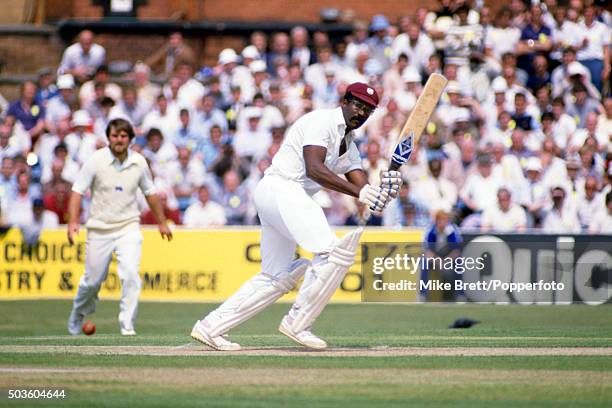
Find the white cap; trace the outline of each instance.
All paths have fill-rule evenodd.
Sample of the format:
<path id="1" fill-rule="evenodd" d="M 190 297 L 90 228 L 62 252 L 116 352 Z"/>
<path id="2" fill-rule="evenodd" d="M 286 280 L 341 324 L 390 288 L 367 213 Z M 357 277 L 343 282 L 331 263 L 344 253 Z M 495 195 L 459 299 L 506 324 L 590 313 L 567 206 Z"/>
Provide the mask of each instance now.
<path id="1" fill-rule="evenodd" d="M 219 55 L 219 64 L 223 65 L 235 62 L 236 64 L 239 60 L 238 56 L 234 50 L 230 48 L 225 48 L 227 49 L 222 50 Z"/>
<path id="2" fill-rule="evenodd" d="M 587 72 L 587 69 L 580 63 L 576 61 L 572 61 L 567 67 L 567 71 L 569 76 L 578 75 L 586 76 Z"/>
<path id="3" fill-rule="evenodd" d="M 72 116 L 71 126 L 73 127 L 80 126 L 89 126 L 91 122 L 91 118 L 89 113 L 85 110 L 77 110 L 79 111 L 74 112 Z"/>
<path id="4" fill-rule="evenodd" d="M 461 90 L 458 82 L 456 81 L 449 81 L 446 87 L 446 92 L 449 93 L 461 93 Z"/>
<path id="5" fill-rule="evenodd" d="M 469 121 L 470 119 L 470 113 L 468 109 L 466 108 L 460 108 L 460 110 L 457 110 L 457 113 L 455 118 L 455 122 Z"/>
<path id="6" fill-rule="evenodd" d="M 75 85 L 74 77 L 70 74 L 65 74 L 60 76 L 59 76 L 57 80 L 57 88 L 60 89 L 73 89 Z"/>
<path id="7" fill-rule="evenodd" d="M 252 73 L 262 72 L 266 72 L 267 68 L 267 66 L 265 62 L 261 60 L 255 60 L 249 64 L 249 68 Z"/>
<path id="8" fill-rule="evenodd" d="M 244 58 L 258 59 L 260 58 L 260 54 L 256 47 L 253 45 L 249 45 L 242 50 L 241 55 Z"/>
<path id="9" fill-rule="evenodd" d="M 493 80 L 491 85 L 494 93 L 505 93 L 508 89 L 506 80 L 503 77 L 499 76 L 501 77 L 497 77 Z"/>
<path id="10" fill-rule="evenodd" d="M 244 110 L 244 115 L 246 119 L 256 118 L 260 118 L 261 117 L 263 113 L 261 108 L 253 106 L 249 106 L 251 107 L 246 107 Z"/>
<path id="11" fill-rule="evenodd" d="M 151 70 L 149 66 L 142 62 L 137 62 L 132 70 L 136 73 L 141 73 L 150 74 L 151 72 Z"/>
<path id="12" fill-rule="evenodd" d="M 417 69 L 411 66 L 407 66 L 404 70 L 402 74 L 402 79 L 406 82 L 421 82 L 422 78 Z"/>
<path id="13" fill-rule="evenodd" d="M 540 172 L 542 171 L 542 167 L 540 159 L 536 157 L 532 157 L 528 158 L 524 167 L 525 171 L 536 171 Z"/>

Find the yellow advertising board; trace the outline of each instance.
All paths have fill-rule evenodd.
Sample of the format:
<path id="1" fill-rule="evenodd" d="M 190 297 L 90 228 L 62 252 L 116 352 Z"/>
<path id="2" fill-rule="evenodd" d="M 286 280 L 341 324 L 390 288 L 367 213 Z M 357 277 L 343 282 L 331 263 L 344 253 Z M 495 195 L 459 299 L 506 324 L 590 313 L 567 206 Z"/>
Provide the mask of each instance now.
<path id="1" fill-rule="evenodd" d="M 201 230 L 176 229 L 173 242 L 163 241 L 156 229 L 143 229 L 144 240 L 140 274 L 142 281 L 141 299 L 160 301 L 189 301 L 218 302 L 227 298 L 248 279 L 260 271 L 260 259 L 259 246 L 260 232 L 258 228 L 221 229 Z M 71 246 L 67 241 L 65 229 L 43 232 L 38 246 L 31 247 L 22 241 L 21 233 L 16 229 L 12 229 L 0 238 L 0 299 L 74 298 L 80 277 L 84 271 L 85 247 L 85 232 L 83 228 L 76 243 Z M 360 253 L 332 300 L 344 302 L 358 302 L 361 298 L 360 290 L 362 285 L 359 258 Z M 392 231 L 367 227 L 361 242 L 421 242 L 422 230 L 410 230 Z M 100 299 L 119 299 L 121 289 L 116 270 L 116 261 L 112 261 L 109 274 L 100 291 Z M 297 292 L 293 291 L 284 297 L 284 302 L 294 299 Z M 298 248 L 297 255 L 312 258 L 310 254 Z M 347 230 L 339 230 L 337 235 L 341 235 Z"/>

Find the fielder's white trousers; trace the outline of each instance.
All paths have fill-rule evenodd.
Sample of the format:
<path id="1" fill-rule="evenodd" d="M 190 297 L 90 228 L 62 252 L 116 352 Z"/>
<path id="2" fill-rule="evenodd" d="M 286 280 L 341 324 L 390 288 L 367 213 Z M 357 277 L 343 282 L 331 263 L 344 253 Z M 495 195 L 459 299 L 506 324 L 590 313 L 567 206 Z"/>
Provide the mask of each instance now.
<path id="1" fill-rule="evenodd" d="M 305 191 L 298 183 L 275 176 L 266 175 L 258 184 L 255 190 L 254 199 L 261 223 L 261 245 L 262 271 L 245 283 L 242 288 L 204 319 L 205 325 L 214 332 L 222 322 L 231 318 L 235 322 L 224 327 L 233 327 L 242 321 L 239 311 L 247 298 L 257 298 L 259 293 L 265 297 L 263 287 L 271 287 L 273 281 L 284 281 L 289 274 L 291 263 L 295 258 L 296 244 L 316 255 L 313 264 L 321 262 L 320 254 L 330 252 L 337 240 L 329 225 L 322 209 Z M 310 269 L 306 272 L 300 291 L 307 289 L 314 280 L 314 276 Z"/>
<path id="2" fill-rule="evenodd" d="M 86 244 L 85 272 L 80 280 L 76 296 L 73 303 L 73 312 L 83 315 L 94 313 L 98 299 L 98 293 L 102 284 L 108 275 L 108 270 L 114 251 L 116 255 L 118 267 L 117 271 L 121 284 L 122 290 L 120 304 L 119 321 L 120 329 L 133 330 L 138 306 L 138 300 L 141 288 L 141 280 L 139 274 L 143 237 L 138 225 L 128 227 L 116 232 L 104 233 L 89 230 L 87 235 Z"/>

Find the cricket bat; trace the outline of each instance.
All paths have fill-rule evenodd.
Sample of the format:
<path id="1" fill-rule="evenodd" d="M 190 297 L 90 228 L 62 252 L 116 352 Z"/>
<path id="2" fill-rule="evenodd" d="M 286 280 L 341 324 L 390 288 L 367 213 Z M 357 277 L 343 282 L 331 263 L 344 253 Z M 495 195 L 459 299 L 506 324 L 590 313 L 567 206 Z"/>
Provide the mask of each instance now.
<path id="1" fill-rule="evenodd" d="M 428 122 L 431 115 L 435 109 L 438 102 L 445 88 L 448 80 L 442 75 L 433 72 L 429 77 L 423 90 L 397 138 L 396 145 L 399 145 L 412 131 L 413 135 L 413 146 L 416 146 L 424 129 Z M 398 170 L 401 164 L 392 159 L 388 170 Z"/>

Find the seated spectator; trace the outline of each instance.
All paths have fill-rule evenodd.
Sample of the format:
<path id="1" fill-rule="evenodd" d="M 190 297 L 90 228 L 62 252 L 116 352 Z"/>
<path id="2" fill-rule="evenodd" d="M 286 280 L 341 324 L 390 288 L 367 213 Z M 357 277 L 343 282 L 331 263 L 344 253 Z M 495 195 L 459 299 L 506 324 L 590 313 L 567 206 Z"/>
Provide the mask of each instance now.
<path id="1" fill-rule="evenodd" d="M 72 183 L 76 178 L 79 168 L 79 164 L 73 160 L 68 154 L 68 149 L 66 143 L 58 143 L 53 150 L 53 156 L 50 162 L 42 163 L 42 168 L 41 181 L 43 184 L 49 182 L 52 178 L 52 173 L 51 168 L 54 161 L 58 160 L 63 163 L 62 177 Z"/>
<path id="2" fill-rule="evenodd" d="M 113 109 L 115 111 L 113 116 L 127 118 L 133 125 L 139 133 L 142 122 L 148 110 L 148 106 L 138 99 L 138 94 L 136 88 L 132 86 L 128 86 L 123 93 L 123 97 Z"/>
<path id="3" fill-rule="evenodd" d="M 133 70 L 130 76 L 133 78 L 133 82 L 137 92 L 137 99 L 143 103 L 147 108 L 148 111 L 156 102 L 156 98 L 161 94 L 161 87 L 158 85 L 150 81 L 151 68 L 142 62 L 137 62 L 134 66 Z"/>
<path id="4" fill-rule="evenodd" d="M 76 106 L 77 101 L 75 95 L 75 83 L 73 77 L 69 74 L 58 76 L 57 87 L 59 91 L 59 95 L 51 99 L 47 104 L 45 120 L 47 128 L 51 130 L 55 130 L 60 120 L 71 117 L 72 112 L 72 108 Z"/>
<path id="5" fill-rule="evenodd" d="M 12 197 L 16 196 L 17 190 L 17 176 L 15 172 L 15 167 L 13 157 L 6 156 L 1 159 L 0 170 L 0 211 L 4 214 L 5 222 L 8 208 L 8 202 Z"/>
<path id="6" fill-rule="evenodd" d="M 366 148 L 366 157 L 362 161 L 362 167 L 368 176 L 368 182 L 372 185 L 380 185 L 380 175 L 381 171 L 387 170 L 388 165 L 386 160 L 382 157 L 379 143 L 372 140 L 367 143 Z"/>
<path id="7" fill-rule="evenodd" d="M 463 240 L 458 227 L 450 221 L 451 211 L 448 207 L 441 206 L 434 210 L 433 222 L 429 224 L 424 233 L 423 240 L 423 248 L 426 259 L 448 258 L 456 258 L 460 253 Z M 462 280 L 462 275 L 455 272 L 454 269 L 444 269 L 440 271 L 442 280 L 447 281 Z M 454 290 L 444 294 L 444 300 L 459 300 L 465 297 L 462 291 L 455 292 Z M 420 280 L 424 282 L 429 282 L 431 270 L 428 262 L 420 272 Z M 419 293 L 419 300 L 425 301 L 428 293 L 426 288 L 420 286 Z"/>
<path id="8" fill-rule="evenodd" d="M 566 148 L 569 141 L 576 129 L 576 122 L 570 115 L 566 113 L 566 106 L 564 100 L 560 96 L 553 99 L 552 105 L 553 123 L 552 134 L 556 145 L 562 149 Z"/>
<path id="9" fill-rule="evenodd" d="M 593 217 L 590 224 L 588 229 L 589 233 L 594 234 L 612 234 L 612 191 L 609 191 L 605 197 L 605 207 L 600 209 Z"/>
<path id="10" fill-rule="evenodd" d="M 518 191 L 517 201 L 526 209 L 527 223 L 528 228 L 534 228 L 540 226 L 543 216 L 543 211 L 548 202 L 549 197 L 547 187 L 542 183 L 541 178 L 542 168 L 539 158 L 532 157 L 526 160 L 525 170 L 526 176 L 524 183 L 520 187 Z"/>
<path id="11" fill-rule="evenodd" d="M 196 110 L 191 118 L 195 131 L 203 135 L 208 135 L 213 124 L 219 126 L 223 132 L 227 131 L 228 126 L 225 114 L 219 109 L 215 107 L 215 100 L 213 95 L 207 93 L 201 100 L 202 102 L 200 107 Z"/>
<path id="12" fill-rule="evenodd" d="M 533 75 L 533 59 L 537 53 L 543 53 L 548 54 L 552 49 L 552 43 L 551 38 L 552 32 L 550 28 L 543 24 L 542 11 L 540 4 L 535 4 L 531 6 L 530 13 L 528 13 L 528 24 L 523 27 L 520 40 L 517 47 L 517 52 L 519 56 L 518 66 L 526 71 L 529 75 Z"/>
<path id="13" fill-rule="evenodd" d="M 23 225 L 31 221 L 32 213 L 32 200 L 36 197 L 40 196 L 41 191 L 39 187 L 31 182 L 30 176 L 27 171 L 22 171 L 17 174 L 17 188 L 13 196 L 8 197 L 7 216 L 7 222 L 12 225 Z"/>
<path id="14" fill-rule="evenodd" d="M 598 182 L 596 178 L 592 176 L 587 176 L 584 181 L 584 186 L 582 190 L 578 195 L 576 200 L 578 217 L 582 227 L 585 231 L 590 229 L 596 216 L 603 208 L 602 204 L 604 201 L 599 193 Z"/>
<path id="15" fill-rule="evenodd" d="M 534 94 L 538 88 L 550 86 L 551 81 L 551 77 L 548 70 L 548 64 L 547 60 L 545 56 L 541 54 L 536 54 L 533 60 L 533 74 L 529 78 L 526 85 L 529 90 Z"/>
<path id="16" fill-rule="evenodd" d="M 477 171 L 469 175 L 460 193 L 461 203 L 465 217 L 471 214 L 479 215 L 488 208 L 496 205 L 496 194 L 501 185 L 501 181 L 496 176 L 492 174 L 492 158 L 486 154 L 481 154 L 477 160 Z"/>
<path id="17" fill-rule="evenodd" d="M 442 152 L 431 151 L 428 155 L 428 173 L 417 180 L 414 185 L 414 195 L 417 201 L 423 204 L 430 212 L 434 207 L 443 205 L 449 208 L 453 208 L 456 204 L 458 195 L 456 186 L 449 180 L 441 176 L 443 164 L 445 157 Z"/>
<path id="18" fill-rule="evenodd" d="M 196 155 L 201 157 L 203 163 L 206 169 L 210 170 L 215 162 L 220 158 L 223 144 L 223 132 L 220 126 L 214 124 L 210 129 L 209 137 L 203 141 L 197 150 Z"/>
<path id="19" fill-rule="evenodd" d="M 164 140 L 164 136 L 160 130 L 156 128 L 151 128 L 146 134 L 146 144 L 141 153 L 149 160 L 151 167 L 156 174 L 162 175 L 166 173 L 167 166 L 172 162 L 175 161 L 178 155 L 176 148 L 172 142 Z"/>
<path id="20" fill-rule="evenodd" d="M 271 143 L 271 134 L 269 130 L 261 128 L 259 125 L 262 114 L 261 108 L 255 107 L 249 107 L 244 110 L 244 115 L 247 121 L 246 128 L 239 129 L 234 137 L 232 142 L 234 149 L 239 156 L 253 162 L 257 161 L 263 157 Z"/>
<path id="21" fill-rule="evenodd" d="M 223 177 L 223 183 L 221 191 L 221 198 L 220 202 L 224 208 L 228 226 L 229 225 L 244 225 L 247 217 L 249 198 L 249 193 L 241 182 L 240 177 L 235 170 L 228 170 Z"/>
<path id="22" fill-rule="evenodd" d="M 515 96 L 514 112 L 512 116 L 512 120 L 516 123 L 516 126 L 528 132 L 538 130 L 539 128 L 539 124 L 535 117 L 527 111 L 527 101 L 526 96 L 522 93 L 516 93 Z"/>
<path id="23" fill-rule="evenodd" d="M 180 116 L 176 106 L 177 105 L 169 106 L 167 97 L 161 93 L 156 99 L 156 103 L 152 110 L 147 113 L 144 118 L 141 126 L 144 133 L 146 133 L 152 128 L 156 128 L 161 130 L 162 134 L 167 135 L 177 147 L 184 144 L 179 139 L 185 139 L 184 135 L 188 133 L 193 133 L 193 126 L 190 126 L 189 115 L 189 110 L 185 108 L 180 110 Z M 181 132 L 182 128 L 182 136 L 178 138 L 176 132 Z"/>
<path id="24" fill-rule="evenodd" d="M 206 92 L 204 85 L 193 77 L 194 71 L 192 64 L 181 60 L 176 66 L 175 70 L 176 84 L 176 98 L 169 98 L 174 102 L 176 102 L 179 108 L 184 108 L 194 109 L 202 99 Z M 173 78 L 171 78 L 164 91 L 164 92 L 168 98 L 175 92 L 170 89 L 173 87 Z"/>
<path id="25" fill-rule="evenodd" d="M 84 30 L 79 33 L 78 41 L 65 49 L 58 70 L 58 75 L 70 74 L 77 78 L 79 82 L 83 83 L 92 76 L 97 68 L 104 63 L 106 55 L 105 49 L 100 45 L 94 42 L 94 34 L 89 30 Z"/>
<path id="26" fill-rule="evenodd" d="M 578 151 L 585 143 L 590 138 L 594 138 L 597 145 L 597 151 L 603 152 L 607 151 L 607 148 L 611 141 L 610 138 L 610 133 L 612 130 L 598 128 L 598 124 L 599 116 L 606 116 L 604 115 L 599 115 L 595 112 L 589 112 L 586 117 L 585 127 L 576 131 L 571 137 L 568 148 L 572 152 Z"/>
<path id="27" fill-rule="evenodd" d="M 13 137 L 12 134 L 12 129 L 9 125 L 4 123 L 0 123 L 0 161 L 4 158 L 12 158 L 17 155 L 24 153 L 25 152 L 13 143 L 11 143 Z"/>
<path id="28" fill-rule="evenodd" d="M 109 71 L 108 66 L 102 65 L 96 69 L 93 79 L 84 83 L 80 88 L 79 93 L 79 99 L 82 107 L 88 107 L 97 97 L 96 89 L 100 89 L 100 91 L 103 95 L 111 98 L 116 102 L 121 100 L 122 96 L 122 90 L 120 86 L 110 81 L 111 77 Z"/>
<path id="29" fill-rule="evenodd" d="M 420 203 L 415 199 L 414 195 L 411 191 L 411 186 L 406 179 L 401 187 L 397 198 L 392 201 L 383 213 L 383 225 L 393 227 L 407 226 L 418 227 L 423 227 L 429 224 L 430 220 L 428 210 Z"/>
<path id="30" fill-rule="evenodd" d="M 512 195 L 509 189 L 503 187 L 498 190 L 497 197 L 497 205 L 486 209 L 483 212 L 481 222 L 481 231 L 484 232 L 492 231 L 497 232 L 524 232 L 526 228 L 527 224 L 526 214 L 522 207 L 512 202 Z"/>
<path id="31" fill-rule="evenodd" d="M 595 99 L 588 95 L 586 87 L 583 84 L 579 83 L 573 86 L 570 102 L 567 105 L 567 114 L 575 118 L 578 128 L 584 128 L 586 125 L 586 117 L 591 112 L 600 113 L 604 111 L 600 103 Z"/>
<path id="32" fill-rule="evenodd" d="M 31 81 L 25 81 L 20 88 L 20 99 L 13 102 L 9 106 L 5 116 L 8 115 L 12 116 L 23 125 L 24 129 L 27 131 L 31 139 L 31 143 L 34 144 L 43 132 L 45 127 L 45 121 L 46 112 L 44 106 L 36 102 L 35 98 L 37 90 L 37 85 Z"/>
<path id="33" fill-rule="evenodd" d="M 161 207 L 163 211 L 165 218 L 170 221 L 176 225 L 181 225 L 180 217 L 180 213 L 179 209 L 173 209 L 168 206 L 168 196 L 163 192 L 158 193 Z M 141 219 L 141 224 L 146 225 L 157 225 L 158 221 L 155 216 L 155 215 L 151 209 L 147 207 L 147 210 L 142 214 Z"/>
<path id="34" fill-rule="evenodd" d="M 180 211 L 184 212 L 191 203 L 197 188 L 203 184 L 205 180 L 205 169 L 201 161 L 198 157 L 192 157 L 191 150 L 185 147 L 178 147 L 178 159 L 167 164 L 166 171 L 162 176 L 166 178 L 171 185 L 175 196 L 178 201 Z"/>
<path id="35" fill-rule="evenodd" d="M 58 216 L 53 212 L 44 208 L 43 200 L 39 198 L 35 198 L 32 202 L 32 210 L 28 218 L 22 219 L 20 224 L 16 225 L 21 231 L 24 240 L 28 245 L 33 246 L 39 242 L 40 234 L 46 229 L 50 229 L 57 228 L 59 225 Z"/>
<path id="36" fill-rule="evenodd" d="M 543 222 L 542 228 L 543 232 L 548 233 L 560 234 L 565 233 L 579 233 L 581 230 L 580 222 L 576 213 L 575 206 L 571 205 L 566 198 L 567 194 L 563 186 L 558 185 L 551 188 L 550 192 L 552 204 L 547 210 Z"/>
<path id="37" fill-rule="evenodd" d="M 72 160 L 76 161 L 79 165 L 83 165 L 97 149 L 106 145 L 105 140 L 96 136 L 88 130 L 93 124 L 90 116 L 88 112 L 84 110 L 74 112 L 71 124 L 73 132 L 67 135 L 64 142 L 68 148 L 69 156 Z"/>
<path id="38" fill-rule="evenodd" d="M 46 183 L 42 184 L 42 192 L 43 196 L 50 192 L 54 190 L 58 184 L 66 184 L 68 188 L 67 191 L 69 191 L 71 187 L 72 183 L 64 178 L 63 174 L 65 167 L 65 162 L 56 156 L 52 161 L 50 166 L 51 170 L 51 177 Z"/>
<path id="39" fill-rule="evenodd" d="M 214 201 L 210 200 L 210 193 L 208 188 L 205 184 L 198 188 L 198 201 L 190 205 L 185 212 L 184 217 L 184 225 L 188 227 L 197 228 L 204 228 L 214 226 L 224 226 L 227 222 L 224 208 L 219 204 Z"/>
<path id="40" fill-rule="evenodd" d="M 46 107 L 47 102 L 52 98 L 58 95 L 58 90 L 55 84 L 55 73 L 53 69 L 49 67 L 46 67 L 41 69 L 37 72 L 38 78 L 37 84 L 38 88 L 35 98 L 35 103 L 43 107 Z"/>
<path id="41" fill-rule="evenodd" d="M 62 182 L 60 181 L 50 185 L 47 184 L 47 191 L 43 198 L 44 203 L 47 210 L 54 212 L 57 216 L 60 224 L 68 224 L 69 221 L 68 216 L 68 200 L 70 196 L 71 184 Z"/>

